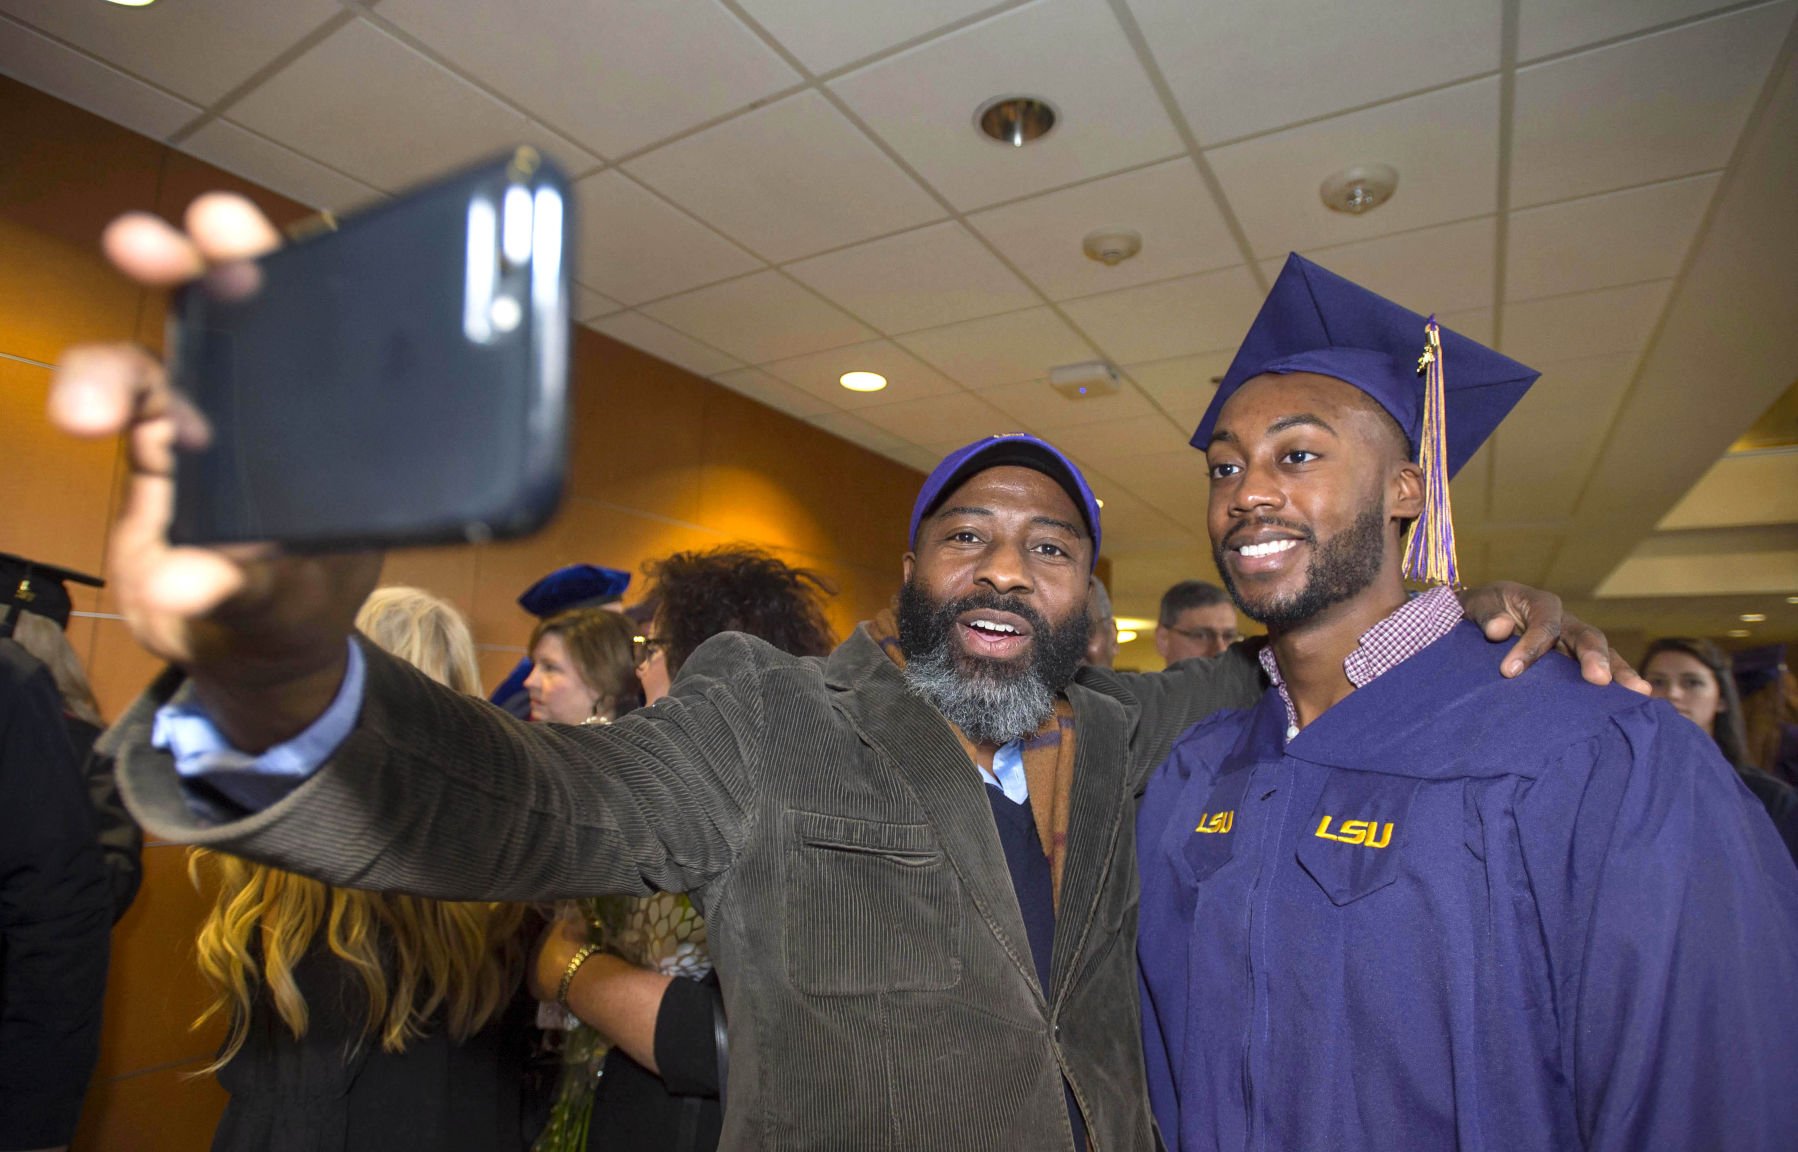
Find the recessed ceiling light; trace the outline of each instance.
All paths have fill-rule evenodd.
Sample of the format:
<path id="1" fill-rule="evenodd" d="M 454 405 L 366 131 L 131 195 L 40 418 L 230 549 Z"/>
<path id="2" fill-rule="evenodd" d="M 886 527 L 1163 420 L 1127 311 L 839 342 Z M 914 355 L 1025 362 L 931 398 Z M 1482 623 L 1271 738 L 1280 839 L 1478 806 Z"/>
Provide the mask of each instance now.
<path id="1" fill-rule="evenodd" d="M 886 378 L 876 373 L 865 371 L 852 371 L 841 375 L 839 383 L 848 390 L 867 393 L 880 391 L 886 387 L 888 382 Z"/>
<path id="2" fill-rule="evenodd" d="M 1744 623 L 1759 623 L 1764 622 L 1767 618 L 1764 613 L 1745 613 L 1740 615 L 1739 619 Z"/>
<path id="3" fill-rule="evenodd" d="M 1119 629 L 1139 633 L 1153 630 L 1156 626 L 1156 620 L 1124 616 L 1115 617 L 1115 622 Z"/>
<path id="4" fill-rule="evenodd" d="M 1016 147 L 1021 147 L 1048 134 L 1057 122 L 1057 115 L 1053 107 L 1044 100 L 1025 96 L 1008 96 L 994 99 L 982 105 L 975 113 L 975 124 L 983 134 L 993 140 Z"/>
<path id="5" fill-rule="evenodd" d="M 1732 629 L 1727 632 L 1727 636 L 1731 638 L 1748 638 L 1751 634 L 1750 629 Z"/>
<path id="6" fill-rule="evenodd" d="M 1391 166 L 1382 164 L 1352 166 L 1339 171 L 1326 179 L 1320 187 L 1320 194 L 1326 206 L 1334 211 L 1355 215 L 1366 213 L 1386 202 L 1396 190 L 1399 174 Z"/>
<path id="7" fill-rule="evenodd" d="M 1123 644 L 1131 642 L 1137 639 L 1139 634 L 1136 630 L 1119 629 L 1116 634 L 1118 643 Z"/>
<path id="8" fill-rule="evenodd" d="M 1788 596 L 1786 599 L 1786 603 L 1790 605 L 1798 605 L 1798 596 Z"/>
<path id="9" fill-rule="evenodd" d="M 154 0 L 109 0 L 107 1 L 119 6 L 134 7 L 144 7 L 154 2 Z"/>

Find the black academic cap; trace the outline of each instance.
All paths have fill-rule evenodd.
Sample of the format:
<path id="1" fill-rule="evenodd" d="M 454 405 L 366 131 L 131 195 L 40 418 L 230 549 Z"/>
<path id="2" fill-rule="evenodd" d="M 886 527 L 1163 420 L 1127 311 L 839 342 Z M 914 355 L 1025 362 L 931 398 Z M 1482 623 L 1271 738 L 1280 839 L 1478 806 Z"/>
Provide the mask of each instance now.
<path id="1" fill-rule="evenodd" d="M 10 626 L 20 611 L 29 611 L 52 620 L 60 628 L 66 629 L 72 606 L 66 583 L 71 581 L 98 588 L 104 586 L 104 581 L 97 577 L 7 553 L 0 553 L 0 609 L 4 609 L 5 632 L 10 634 Z"/>

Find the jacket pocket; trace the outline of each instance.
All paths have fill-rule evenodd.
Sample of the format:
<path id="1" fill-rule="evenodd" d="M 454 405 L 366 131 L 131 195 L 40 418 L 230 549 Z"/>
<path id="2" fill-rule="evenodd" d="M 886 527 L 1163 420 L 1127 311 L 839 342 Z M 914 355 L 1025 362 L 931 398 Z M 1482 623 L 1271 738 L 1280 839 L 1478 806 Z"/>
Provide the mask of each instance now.
<path id="1" fill-rule="evenodd" d="M 1419 782 L 1414 779 L 1340 771 L 1333 772 L 1299 837 L 1297 856 L 1299 863 L 1336 906 L 1348 905 L 1391 884 L 1397 879 L 1411 804 Z"/>
<path id="2" fill-rule="evenodd" d="M 1175 869 L 1189 887 L 1196 887 L 1233 858 L 1236 839 L 1236 822 L 1251 772 L 1243 770 L 1225 774 L 1207 788 L 1196 784 L 1180 797 L 1164 841 L 1164 850 L 1174 862 Z"/>
<path id="3" fill-rule="evenodd" d="M 858 995 L 884 992 L 945 990 L 960 983 L 962 903 L 960 883 L 930 824 L 897 824 L 790 810 L 784 815 L 786 884 L 783 941 L 788 978 L 799 991 L 813 995 Z"/>

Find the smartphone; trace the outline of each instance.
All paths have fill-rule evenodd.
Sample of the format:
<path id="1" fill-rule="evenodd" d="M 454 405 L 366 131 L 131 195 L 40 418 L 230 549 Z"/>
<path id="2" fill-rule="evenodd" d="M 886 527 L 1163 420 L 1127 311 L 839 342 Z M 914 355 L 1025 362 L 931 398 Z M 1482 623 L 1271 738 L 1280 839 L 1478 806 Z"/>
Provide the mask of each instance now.
<path id="1" fill-rule="evenodd" d="M 349 549 L 515 537 L 543 525 L 558 505 L 565 471 L 570 309 L 571 202 L 564 175 L 532 149 L 524 148 L 336 222 L 255 262 L 215 269 L 174 294 L 168 323 L 172 381 L 207 417 L 212 437 L 203 449 L 177 453 L 172 540 L 190 544 L 273 541 L 295 550 Z"/>

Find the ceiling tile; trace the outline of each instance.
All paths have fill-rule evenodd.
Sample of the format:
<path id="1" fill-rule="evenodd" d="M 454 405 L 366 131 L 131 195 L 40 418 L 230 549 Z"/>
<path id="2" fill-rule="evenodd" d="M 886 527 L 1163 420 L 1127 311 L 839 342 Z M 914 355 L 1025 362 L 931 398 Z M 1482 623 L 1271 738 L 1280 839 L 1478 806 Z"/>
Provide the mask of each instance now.
<path id="1" fill-rule="evenodd" d="M 844 4 L 839 0 L 739 0 L 740 7 L 778 40 L 814 74 L 823 74 L 992 7 L 995 0 L 905 0 L 899 3 Z"/>
<path id="2" fill-rule="evenodd" d="M 1263 294 L 1245 266 L 1070 301 L 1062 306 L 1070 319 L 1082 329 L 1114 363 L 1146 361 L 1235 347 L 1242 339 L 1262 302 Z"/>
<path id="3" fill-rule="evenodd" d="M 231 120 L 375 187 L 389 192 L 523 143 L 533 145 L 559 162 L 574 175 L 596 166 L 596 158 L 500 102 L 422 54 L 362 20 L 355 20 L 333 33 L 227 109 Z"/>
<path id="4" fill-rule="evenodd" d="M 941 218 L 944 210 L 820 93 L 806 91 L 651 152 L 625 165 L 627 171 L 753 251 L 778 263 Z"/>
<path id="5" fill-rule="evenodd" d="M 1629 352 L 1542 364 L 1542 376 L 1499 427 L 1493 454 L 1497 477 L 1491 493 L 1491 517 L 1500 521 L 1536 521 L 1570 516 L 1599 446 L 1632 379 L 1639 355 Z"/>
<path id="6" fill-rule="evenodd" d="M 613 169 L 583 179 L 575 185 L 581 240 L 578 269 L 582 281 L 627 304 L 638 304 L 762 268 L 761 262 Z"/>
<path id="7" fill-rule="evenodd" d="M 1351 4 L 1320 4 L 1310 0 L 1129 0 L 1160 68 L 1201 145 L 1233 139 L 1497 70 L 1500 61 L 1501 5 L 1487 0 L 1364 0 Z"/>
<path id="8" fill-rule="evenodd" d="M 1039 0 L 929 42 L 834 81 L 831 86 L 869 126 L 897 150 L 914 169 L 960 209 L 967 210 L 1113 172 L 1181 152 L 1182 144 L 1105 0 Z M 992 98 L 1022 92 L 1050 101 L 1061 117 L 1053 131 L 1025 148 L 1013 148 L 982 136 L 973 123 L 976 111 Z"/>
<path id="9" fill-rule="evenodd" d="M 1040 298 L 958 222 L 948 221 L 789 265 L 787 272 L 885 333 L 901 333 L 1028 307 L 1040 303 Z"/>
<path id="10" fill-rule="evenodd" d="M 1496 206 L 1498 142 L 1498 81 L 1489 78 L 1208 151 L 1207 157 L 1258 257 L 1279 257 L 1290 251 L 1325 247 L 1495 212 Z M 1398 185 L 1391 200 L 1366 215 L 1353 216 L 1326 209 L 1318 192 L 1324 180 L 1344 167 L 1383 162 L 1398 170 Z"/>
<path id="11" fill-rule="evenodd" d="M 1223 351 L 1151 362 L 1127 364 L 1122 369 L 1186 430 L 1195 429 L 1216 393 L 1216 380 L 1222 377 L 1234 357 L 1235 350 Z"/>
<path id="12" fill-rule="evenodd" d="M 714 380 L 721 385 L 762 404 L 801 418 L 809 418 L 838 411 L 835 406 L 758 368 L 745 368 L 713 376 Z"/>
<path id="13" fill-rule="evenodd" d="M 1108 478 L 1088 473 L 1087 478 L 1097 497 L 1104 501 L 1101 517 L 1103 536 L 1102 553 L 1110 557 L 1142 549 L 1191 548 L 1194 543 L 1193 534 L 1145 502 L 1133 496 L 1120 485 Z"/>
<path id="14" fill-rule="evenodd" d="M 1057 445 L 1064 451 L 1083 460 L 1100 461 L 1101 471 L 1117 472 L 1117 459 L 1156 454 L 1184 448 L 1187 434 L 1176 428 L 1169 419 L 1158 412 L 1096 424 L 1087 424 L 1062 430 L 1054 438 Z"/>
<path id="15" fill-rule="evenodd" d="M 1438 320 L 1441 326 L 1472 340 L 1490 347 L 1495 343 L 1495 310 L 1489 307 L 1438 313 Z"/>
<path id="16" fill-rule="evenodd" d="M 586 322 L 586 326 L 612 338 L 628 344 L 697 375 L 707 376 L 740 366 L 740 361 L 637 312 L 623 312 Z"/>
<path id="17" fill-rule="evenodd" d="M 1518 71 L 1515 86 L 1514 149 L 1511 173 L 1511 204 L 1520 207 L 1721 168 L 1728 160 L 1798 6 L 1787 2 L 1734 13 Z"/>
<path id="18" fill-rule="evenodd" d="M 1508 299 L 1521 300 L 1676 276 L 1722 176 L 1711 174 L 1514 212 L 1509 221 L 1506 291 Z"/>
<path id="19" fill-rule="evenodd" d="M 0 10 L 175 94 L 202 104 L 210 103 L 250 77 L 342 10 L 334 0 L 295 0 L 277 5 L 244 4 L 241 0 L 185 0 L 139 8 L 124 8 L 108 3 L 50 2 L 43 0 L 0 0 Z"/>
<path id="20" fill-rule="evenodd" d="M 906 401 L 859 410 L 857 416 L 886 432 L 916 445 L 935 448 L 944 444 L 943 453 L 986 436 L 1018 431 L 1010 418 L 973 394 L 963 392 Z"/>
<path id="21" fill-rule="evenodd" d="M 1503 352 L 1531 366 L 1613 352 L 1639 352 L 1645 347 L 1669 296 L 1672 281 L 1657 282 L 1509 304 L 1505 308 Z"/>
<path id="22" fill-rule="evenodd" d="M 1424 314 L 1490 306 L 1493 302 L 1496 246 L 1496 217 L 1487 217 L 1334 247 L 1306 250 L 1302 254 L 1322 266 L 1404 306 Z M 1262 271 L 1271 284 L 1286 261 L 1282 258 L 1262 262 Z"/>
<path id="23" fill-rule="evenodd" d="M 1110 475 L 1138 498 L 1175 517 L 1177 524 L 1190 525 L 1196 516 L 1202 530 L 1203 510 L 1209 487 L 1207 463 L 1204 455 L 1188 446 L 1176 445 L 1164 451 L 1147 450 L 1130 456 L 1106 460 L 1105 467 Z"/>
<path id="24" fill-rule="evenodd" d="M 264 139 L 225 120 L 211 120 L 179 144 L 181 150 L 311 207 L 340 213 L 384 198 L 383 194 L 365 184 L 327 168 L 280 145 Z"/>
<path id="25" fill-rule="evenodd" d="M 411 34 L 440 56 L 594 151 L 615 158 L 746 106 L 799 82 L 799 76 L 758 37 L 721 6 L 710 3 L 643 3 L 625 0 L 515 0 L 500 5 L 475 0 L 383 0 L 376 15 Z"/>
<path id="26" fill-rule="evenodd" d="M 890 341 L 882 340 L 844 346 L 764 365 L 768 372 L 814 396 L 826 399 L 833 406 L 850 412 L 912 399 L 962 392 L 960 386 Z M 888 386 L 876 393 L 857 393 L 842 387 L 840 377 L 849 371 L 872 371 L 887 378 Z"/>
<path id="27" fill-rule="evenodd" d="M 1518 59 L 1525 62 L 1544 56 L 1698 15 L 1731 5 L 1734 0 L 1579 0 L 1578 4 L 1559 0 L 1520 0 Z"/>
<path id="28" fill-rule="evenodd" d="M 143 83 L 83 53 L 69 49 L 5 17 L 0 17 L 0 73 L 11 77 L 152 138 L 163 139 L 202 113 L 200 108 Z M 62 11 L 62 5 L 45 11 Z"/>
<path id="29" fill-rule="evenodd" d="M 1050 367 L 1095 359 L 1095 350 L 1049 308 L 1037 308 L 911 333 L 899 338 L 899 343 L 967 388 L 986 388 L 1045 376 Z"/>
<path id="30" fill-rule="evenodd" d="M 810 418 L 808 422 L 825 431 L 882 455 L 916 467 L 915 460 L 919 451 L 917 446 L 852 414 L 838 412 L 821 414 Z"/>
<path id="31" fill-rule="evenodd" d="M 1242 258 L 1218 208 L 1190 159 L 1183 157 L 978 213 L 968 221 L 1052 300 L 1062 300 L 1236 264 Z M 1081 246 L 1085 235 L 1100 229 L 1126 229 L 1140 234 L 1143 248 L 1139 254 L 1111 267 L 1087 256 Z"/>
<path id="32" fill-rule="evenodd" d="M 624 310 L 624 305 L 584 285 L 576 283 L 575 288 L 576 301 L 575 320 L 582 322 L 597 319 Z"/>
<path id="33" fill-rule="evenodd" d="M 1155 414 L 1156 410 L 1144 393 L 1127 381 L 1121 381 L 1116 393 L 1070 399 L 1052 387 L 1045 377 L 981 390 L 980 396 L 1033 432 L 1046 435 L 1078 427 Z"/>
<path id="34" fill-rule="evenodd" d="M 644 307 L 649 315 L 752 364 L 762 364 L 836 346 L 864 341 L 876 335 L 851 317 L 780 274 L 768 271 L 659 301 Z"/>

